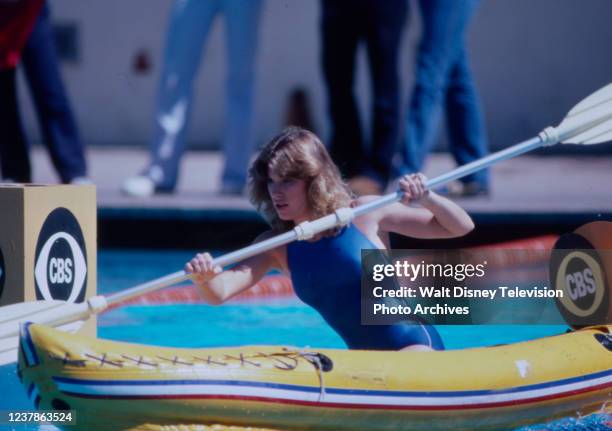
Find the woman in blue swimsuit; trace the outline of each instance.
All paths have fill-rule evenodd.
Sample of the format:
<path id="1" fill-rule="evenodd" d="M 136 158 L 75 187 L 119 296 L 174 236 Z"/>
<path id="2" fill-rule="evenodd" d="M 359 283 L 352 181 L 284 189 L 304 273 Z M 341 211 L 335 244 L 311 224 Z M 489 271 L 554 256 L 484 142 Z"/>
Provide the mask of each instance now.
<path id="1" fill-rule="evenodd" d="M 397 185 L 405 194 L 402 201 L 358 217 L 347 227 L 324 232 L 307 241 L 295 242 L 244 260 L 227 271 L 213 265 L 210 253 L 197 254 L 185 267 L 186 271 L 195 274 L 194 280 L 206 302 L 213 304 L 220 304 L 254 285 L 269 271 L 275 267 L 290 276 L 296 293 L 301 300 L 315 308 L 351 349 L 400 350 L 419 350 L 444 349 L 439 335 L 433 327 L 416 321 L 391 325 L 361 325 L 361 249 L 388 249 L 390 232 L 417 238 L 447 238 L 465 235 L 474 228 L 472 220 L 464 210 L 449 200 L 426 189 L 425 178 L 421 173 L 401 177 Z M 378 197 L 374 196 L 353 197 L 322 143 L 312 132 L 291 126 L 270 141 L 263 149 L 251 166 L 249 174 L 250 200 L 271 225 L 271 229 L 258 237 L 259 241 L 289 230 L 303 221 L 317 219 L 342 207 L 359 205 Z M 408 206 L 413 202 L 419 202 L 420 208 Z"/>

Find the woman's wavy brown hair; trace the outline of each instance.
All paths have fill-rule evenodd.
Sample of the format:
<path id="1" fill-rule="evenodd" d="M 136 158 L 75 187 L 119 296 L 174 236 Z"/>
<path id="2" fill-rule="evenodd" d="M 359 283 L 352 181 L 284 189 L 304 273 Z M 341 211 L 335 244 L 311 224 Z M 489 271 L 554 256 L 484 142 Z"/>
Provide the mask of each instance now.
<path id="1" fill-rule="evenodd" d="M 281 220 L 277 214 L 268 191 L 269 171 L 283 179 L 300 179 L 306 181 L 308 205 L 313 217 L 318 218 L 331 213 L 339 208 L 349 206 L 352 200 L 351 193 L 349 189 L 342 179 L 338 168 L 333 162 L 326 149 L 318 137 L 313 133 L 300 127 L 290 126 L 285 129 L 266 144 L 251 165 L 249 171 L 249 197 L 251 202 L 270 224 L 275 231 L 284 232 L 294 227 L 293 222 Z"/>

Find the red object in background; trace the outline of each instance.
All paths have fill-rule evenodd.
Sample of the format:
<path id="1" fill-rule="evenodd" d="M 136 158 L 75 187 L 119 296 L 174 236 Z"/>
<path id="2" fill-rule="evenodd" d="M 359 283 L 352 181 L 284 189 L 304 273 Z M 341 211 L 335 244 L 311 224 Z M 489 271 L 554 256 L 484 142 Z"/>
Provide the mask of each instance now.
<path id="1" fill-rule="evenodd" d="M 22 50 L 26 42 L 43 5 L 43 0 L 15 0 L 7 1 L 0 0 L 0 70 L 15 68 L 19 61 Z"/>
<path id="2" fill-rule="evenodd" d="M 108 310 L 128 305 L 155 305 L 166 304 L 203 303 L 201 296 L 198 292 L 196 287 L 192 285 L 173 287 L 149 293 L 111 306 Z M 293 290 L 291 280 L 287 277 L 283 275 L 267 275 L 254 286 L 231 299 L 232 302 L 242 302 L 253 300 L 278 299 L 294 297 L 295 294 Z"/>
<path id="3" fill-rule="evenodd" d="M 136 74 L 140 74 L 144 75 L 149 73 L 152 67 L 152 63 L 150 57 L 149 51 L 145 49 L 141 49 L 135 53 L 132 66 L 133 70 Z"/>
<path id="4" fill-rule="evenodd" d="M 551 251 L 559 235 L 545 235 L 536 237 L 495 244 L 491 244 L 465 249 L 475 251 L 486 251 L 489 265 L 496 268 L 511 268 L 523 265 L 545 264 L 548 260 Z M 202 299 L 195 286 L 188 286 L 172 287 L 150 293 L 113 305 L 109 309 L 130 305 L 149 305 L 191 303 L 203 303 Z M 284 275 L 267 275 L 254 286 L 231 299 L 234 302 L 243 302 L 251 300 L 290 298 L 295 296 L 290 278 Z M 527 272 L 521 280 L 532 280 L 533 271 Z M 507 253 L 508 250 L 514 250 L 514 253 Z M 397 277 L 401 284 L 402 277 Z M 496 249 L 500 252 L 495 254 Z"/>

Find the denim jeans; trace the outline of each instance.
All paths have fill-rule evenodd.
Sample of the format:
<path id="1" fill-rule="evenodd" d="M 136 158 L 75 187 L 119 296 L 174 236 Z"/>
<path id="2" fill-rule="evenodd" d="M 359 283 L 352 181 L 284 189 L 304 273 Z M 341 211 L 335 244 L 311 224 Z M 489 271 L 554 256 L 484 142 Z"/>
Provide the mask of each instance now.
<path id="1" fill-rule="evenodd" d="M 45 4 L 31 33 L 22 55 L 25 76 L 33 98 L 36 111 L 45 143 L 48 148 L 52 162 L 63 183 L 68 183 L 74 178 L 87 176 L 87 169 L 83 146 L 79 135 L 78 130 L 62 80 L 47 5 Z"/>
<path id="2" fill-rule="evenodd" d="M 488 153 L 483 117 L 477 92 L 468 63 L 468 57 L 465 45 L 465 32 L 479 0 L 419 0 L 423 26 L 422 36 L 417 55 L 415 82 L 409 107 L 406 115 L 400 174 L 420 171 L 428 154 L 435 143 L 442 105 L 444 105 L 450 142 L 451 152 L 457 163 L 462 165 L 484 156 Z M 486 187 L 488 183 L 488 171 L 482 170 L 461 179 L 465 182 L 475 181 Z"/>
<path id="3" fill-rule="evenodd" d="M 38 17 L 22 53 L 22 59 L 26 80 L 31 93 L 45 143 L 49 150 L 52 162 L 62 182 L 67 183 L 77 177 L 85 176 L 87 170 L 83 147 L 78 132 L 76 124 L 62 80 L 49 17 L 49 11 L 46 3 Z M 0 127 L 2 131 L 0 139 L 0 161 L 3 177 L 19 182 L 32 182 L 28 143 L 21 126 L 15 83 L 15 70 L 2 72 L 3 89 L 0 93 L 5 99 L 0 117 Z"/>
<path id="4" fill-rule="evenodd" d="M 321 21 L 322 41 L 322 67 L 327 90 L 328 104 L 332 130 L 330 154 L 345 176 L 366 175 L 384 186 L 392 173 L 392 159 L 398 143 L 400 126 L 399 109 L 399 79 L 397 66 L 400 41 L 407 11 L 406 0 L 323 0 Z M 371 139 L 364 139 L 353 89 L 357 48 L 361 42 L 365 44 L 372 81 L 373 98 L 371 110 L 372 120 Z"/>
<path id="5" fill-rule="evenodd" d="M 7 69 L 0 69 L 0 175 L 0 179 L 10 180 L 16 182 L 31 182 L 31 167 L 29 155 L 28 141 L 26 140 L 22 126 L 17 97 L 16 69 L 11 68 Z"/>
<path id="6" fill-rule="evenodd" d="M 253 83 L 261 0 L 176 0 L 172 9 L 166 42 L 164 62 L 158 90 L 157 107 L 154 122 L 154 130 L 150 146 L 151 163 L 146 172 L 155 182 L 158 190 L 172 191 L 176 186 L 180 161 L 186 147 L 186 132 L 192 106 L 192 93 L 194 80 L 202 55 L 203 46 L 217 14 L 223 14 L 225 18 L 225 36 L 228 61 L 226 87 L 227 106 L 225 131 L 222 145 L 226 159 L 222 181 L 227 186 L 240 187 L 245 184 L 246 172 L 254 144 L 252 133 Z"/>

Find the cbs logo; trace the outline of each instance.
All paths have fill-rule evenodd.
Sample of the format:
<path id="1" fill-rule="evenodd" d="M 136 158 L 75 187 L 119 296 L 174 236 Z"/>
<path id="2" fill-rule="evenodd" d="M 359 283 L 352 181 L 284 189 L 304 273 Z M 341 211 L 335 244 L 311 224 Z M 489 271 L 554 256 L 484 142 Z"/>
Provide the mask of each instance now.
<path id="1" fill-rule="evenodd" d="M 557 269 L 557 285 L 563 287 L 566 293 L 569 298 L 562 298 L 560 302 L 564 303 L 566 309 L 575 315 L 582 316 L 592 315 L 599 306 L 603 298 L 605 290 L 604 283 L 604 276 L 595 251 L 593 250 L 564 250 L 565 252 L 561 259 Z"/>
<path id="2" fill-rule="evenodd" d="M 551 283 L 558 289 L 564 291 L 564 296 L 555 300 L 559 311 L 566 323 L 575 328 L 606 323 L 609 306 L 609 287 L 607 281 L 606 269 L 603 263 L 607 250 L 596 249 L 589 240 L 576 233 L 570 233 L 561 236 L 556 242 L 551 254 L 549 271 Z"/>
<path id="3" fill-rule="evenodd" d="M 87 260 L 84 239 L 79 223 L 71 212 L 65 208 L 57 208 L 51 212 L 43 224 L 37 242 L 34 272 L 37 299 L 54 300 L 62 300 L 70 302 L 83 302 L 85 295 L 87 280 Z"/>
<path id="4" fill-rule="evenodd" d="M 566 275 L 566 287 L 571 299 L 575 301 L 588 295 L 593 295 L 596 291 L 596 285 L 593 272 L 588 266 L 581 271 L 570 273 Z"/>

